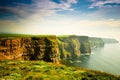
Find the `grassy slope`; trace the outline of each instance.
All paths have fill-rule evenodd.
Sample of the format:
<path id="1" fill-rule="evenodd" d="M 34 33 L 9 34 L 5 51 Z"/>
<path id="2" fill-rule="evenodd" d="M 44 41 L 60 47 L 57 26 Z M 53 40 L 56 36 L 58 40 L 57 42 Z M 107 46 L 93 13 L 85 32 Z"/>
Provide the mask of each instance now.
<path id="1" fill-rule="evenodd" d="M 3 60 L 5 61 L 0 61 L 0 80 L 2 79 L 5 80 L 9 79 L 12 80 L 120 80 L 119 78 L 109 74 L 105 73 L 103 73 L 95 71 L 88 70 L 79 68 L 67 67 L 63 65 L 59 64 L 48 63 L 41 61 L 9 61 Z"/>
<path id="2" fill-rule="evenodd" d="M 55 36 L 53 35 L 36 35 L 24 34 L 0 34 L 1 39 L 2 38 L 6 37 L 4 38 L 11 37 L 44 37 L 51 36 Z"/>

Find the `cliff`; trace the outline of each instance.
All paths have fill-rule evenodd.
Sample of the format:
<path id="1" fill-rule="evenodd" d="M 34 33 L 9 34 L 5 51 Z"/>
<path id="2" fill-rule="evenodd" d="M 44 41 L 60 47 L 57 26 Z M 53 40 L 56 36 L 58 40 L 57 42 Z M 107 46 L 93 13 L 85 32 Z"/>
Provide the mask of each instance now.
<path id="1" fill-rule="evenodd" d="M 102 38 L 90 37 L 89 36 L 89 40 L 91 47 L 91 49 L 99 48 L 100 47 L 104 47 L 104 40 L 103 42 Z"/>
<path id="2" fill-rule="evenodd" d="M 0 59 L 3 60 L 3 59 L 16 60 L 20 59 L 21 60 L 43 60 L 49 62 L 59 63 L 60 59 L 69 58 L 75 58 L 80 56 L 80 54 L 91 53 L 91 49 L 98 47 L 103 47 L 104 45 L 104 43 L 102 39 L 100 38 L 96 38 L 85 36 L 77 36 L 73 35 L 67 36 L 57 36 L 57 37 L 53 35 L 49 36 L 51 35 L 42 36 L 38 35 L 39 36 L 31 35 L 15 35 L 10 34 L 12 35 L 1 35 L 0 42 Z"/>
<path id="3" fill-rule="evenodd" d="M 91 45 L 89 41 L 89 37 L 87 36 L 77 36 L 78 41 L 79 40 L 81 48 L 80 46 L 80 49 L 81 53 L 91 53 Z"/>
<path id="4" fill-rule="evenodd" d="M 0 59 L 7 59 L 12 60 L 13 58 L 13 60 L 17 59 L 18 61 L 18 59 L 29 60 L 43 60 L 49 62 L 59 63 L 60 57 L 58 46 L 57 37 L 55 36 L 42 36 L 40 37 L 10 37 L 0 38 Z"/>
<path id="5" fill-rule="evenodd" d="M 21 59 L 22 54 L 23 50 L 22 51 L 23 47 L 22 43 L 23 44 L 22 42 L 22 38 L 16 38 L 10 37 L 12 38 L 0 38 L 0 59 L 10 59 L 8 60 L 12 59 L 16 60 L 14 59 Z"/>
<path id="6" fill-rule="evenodd" d="M 106 43 L 119 43 L 116 39 L 104 38 L 102 38 L 103 42 Z"/>
<path id="7" fill-rule="evenodd" d="M 61 58 L 65 58 L 78 57 L 81 55 L 79 54 L 90 53 L 91 52 L 90 45 L 89 41 L 87 36 L 73 36 L 75 35 L 72 36 L 58 37 L 59 49 L 61 54 Z"/>
<path id="8" fill-rule="evenodd" d="M 58 37 L 59 49 L 61 56 L 62 59 L 67 58 L 75 57 L 80 56 L 80 52 L 81 54 L 80 49 L 80 44 L 77 38 L 67 37 Z"/>
<path id="9" fill-rule="evenodd" d="M 24 38 L 23 39 L 24 43 L 23 41 L 24 45 L 23 52 L 23 58 L 26 60 L 43 60 L 49 62 L 59 63 L 60 58 L 59 55 L 60 57 L 58 46 L 57 37 L 55 36 L 48 36 L 46 37 L 38 37 Z"/>

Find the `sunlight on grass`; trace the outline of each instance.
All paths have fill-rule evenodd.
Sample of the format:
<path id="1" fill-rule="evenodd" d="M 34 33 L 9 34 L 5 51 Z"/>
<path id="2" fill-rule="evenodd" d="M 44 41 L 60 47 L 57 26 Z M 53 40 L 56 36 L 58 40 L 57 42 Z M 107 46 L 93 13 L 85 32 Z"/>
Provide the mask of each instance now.
<path id="1" fill-rule="evenodd" d="M 43 61 L 12 61 L 2 60 L 4 61 L 0 61 L 0 79 L 4 79 L 7 80 L 5 79 L 21 80 L 21 79 L 28 80 L 118 80 L 119 78 L 115 76 L 110 74 L 104 73 L 97 71 L 93 71 L 85 69 L 80 68 L 68 67 L 64 66 L 66 65 L 59 64 L 47 63 Z"/>

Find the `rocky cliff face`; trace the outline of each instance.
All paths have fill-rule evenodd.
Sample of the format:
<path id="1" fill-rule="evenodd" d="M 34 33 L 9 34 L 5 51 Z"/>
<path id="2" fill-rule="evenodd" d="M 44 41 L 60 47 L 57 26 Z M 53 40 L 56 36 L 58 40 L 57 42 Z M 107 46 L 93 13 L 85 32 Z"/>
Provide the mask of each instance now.
<path id="1" fill-rule="evenodd" d="M 58 56 L 60 56 L 59 52 L 57 39 L 56 36 L 52 36 L 48 37 L 38 37 L 24 38 L 23 42 L 24 41 L 23 57 L 25 60 L 43 60 L 49 62 L 53 62 L 58 63 L 60 59 L 60 57 Z"/>
<path id="2" fill-rule="evenodd" d="M 60 52 L 61 54 L 61 58 L 66 58 L 77 57 L 81 56 L 79 55 L 85 53 L 90 53 L 91 52 L 90 48 L 90 44 L 87 36 L 69 36 L 65 37 L 58 37 L 59 47 Z"/>
<path id="3" fill-rule="evenodd" d="M 0 59 L 21 59 L 22 54 L 23 50 L 22 51 L 23 47 L 22 40 L 21 38 L 0 38 Z"/>
<path id="4" fill-rule="evenodd" d="M 78 36 L 77 38 L 79 41 L 81 45 L 79 46 L 81 46 L 80 49 L 81 53 L 91 53 L 91 45 L 89 41 L 89 37 L 87 36 Z"/>
<path id="5" fill-rule="evenodd" d="M 104 47 L 104 43 L 102 39 L 102 38 L 90 37 L 89 36 L 89 41 L 91 45 L 91 49 L 94 49 L 100 47 Z"/>
<path id="6" fill-rule="evenodd" d="M 61 56 L 62 59 L 67 58 L 75 57 L 79 56 L 81 52 L 80 51 L 80 45 L 79 41 L 75 38 L 67 37 L 59 37 L 58 40 L 59 44 L 59 48 Z"/>
<path id="7" fill-rule="evenodd" d="M 60 57 L 58 46 L 58 44 L 56 36 L 49 36 L 45 37 L 25 37 L 19 38 L 21 37 L 17 38 L 16 37 L 12 38 L 0 38 L 0 59 L 16 59 L 31 60 L 42 60 L 50 62 L 59 63 Z"/>
<path id="8" fill-rule="evenodd" d="M 100 38 L 91 38 L 87 36 L 77 36 L 73 35 L 71 36 L 62 37 L 50 36 L 34 36 L 20 37 L 22 36 L 16 37 L 17 36 L 11 37 L 5 37 L 0 38 L 0 59 L 8 59 L 13 60 L 17 59 L 28 60 L 43 60 L 49 62 L 59 63 L 60 59 L 69 58 L 75 58 L 80 56 L 80 54 L 91 53 L 91 48 L 98 47 L 103 47 L 104 45 L 104 43 L 102 39 Z"/>

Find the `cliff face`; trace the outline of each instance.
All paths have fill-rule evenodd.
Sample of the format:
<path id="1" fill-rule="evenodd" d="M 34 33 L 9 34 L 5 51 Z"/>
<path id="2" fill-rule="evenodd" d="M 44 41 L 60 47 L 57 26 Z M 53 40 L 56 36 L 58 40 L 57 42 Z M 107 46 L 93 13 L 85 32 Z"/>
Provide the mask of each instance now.
<path id="1" fill-rule="evenodd" d="M 20 59 L 22 55 L 22 50 L 23 48 L 21 40 L 23 39 L 19 38 L 13 38 L 15 39 L 11 38 L 0 38 L 0 59 Z"/>
<path id="2" fill-rule="evenodd" d="M 60 59 L 59 55 L 60 57 L 58 46 L 57 38 L 55 36 L 51 36 L 49 37 L 38 37 L 24 38 L 23 42 L 24 40 L 24 43 L 23 56 L 25 60 L 43 60 L 49 62 L 53 62 L 58 63 Z"/>
<path id="3" fill-rule="evenodd" d="M 59 47 L 60 52 L 61 54 L 61 58 L 71 57 L 69 58 L 74 57 L 79 57 L 80 55 L 81 54 L 86 53 L 90 53 L 91 52 L 90 48 L 90 44 L 88 40 L 88 37 L 86 36 L 68 36 L 66 37 L 58 37 Z"/>
<path id="4" fill-rule="evenodd" d="M 59 44 L 59 48 L 62 60 L 64 58 L 68 58 L 80 56 L 80 52 L 81 54 L 80 49 L 80 45 L 79 41 L 75 38 L 67 37 L 59 37 L 58 40 Z"/>
<path id="5" fill-rule="evenodd" d="M 89 37 L 89 41 L 91 45 L 91 49 L 92 49 L 100 47 L 104 47 L 104 43 L 102 39 L 102 38 Z"/>
<path id="6" fill-rule="evenodd" d="M 32 60 L 42 60 L 46 61 L 51 62 L 59 63 L 60 57 L 58 46 L 58 44 L 56 36 L 48 36 L 46 37 L 25 37 L 19 38 L 21 37 L 17 38 L 0 38 L 0 59 L 17 59 Z"/>
<path id="7" fill-rule="evenodd" d="M 106 38 L 102 38 L 103 42 L 106 43 L 119 43 L 117 40 L 113 39 Z"/>
<path id="8" fill-rule="evenodd" d="M 60 59 L 69 58 L 75 58 L 80 56 L 80 54 L 89 53 L 91 53 L 91 48 L 102 47 L 104 46 L 104 43 L 102 39 L 100 38 L 91 38 L 87 36 L 76 36 L 72 35 L 72 36 L 61 37 L 51 36 L 34 36 L 20 37 L 22 36 L 16 37 L 8 37 L 0 38 L 0 59 L 8 59 L 13 60 L 17 59 L 28 60 L 43 60 L 49 62 L 59 63 Z"/>
<path id="9" fill-rule="evenodd" d="M 79 46 L 81 46 L 80 49 L 81 53 L 91 53 L 91 49 L 89 48 L 91 48 L 91 44 L 90 44 L 88 36 L 79 36 L 77 37 L 81 45 Z"/>

